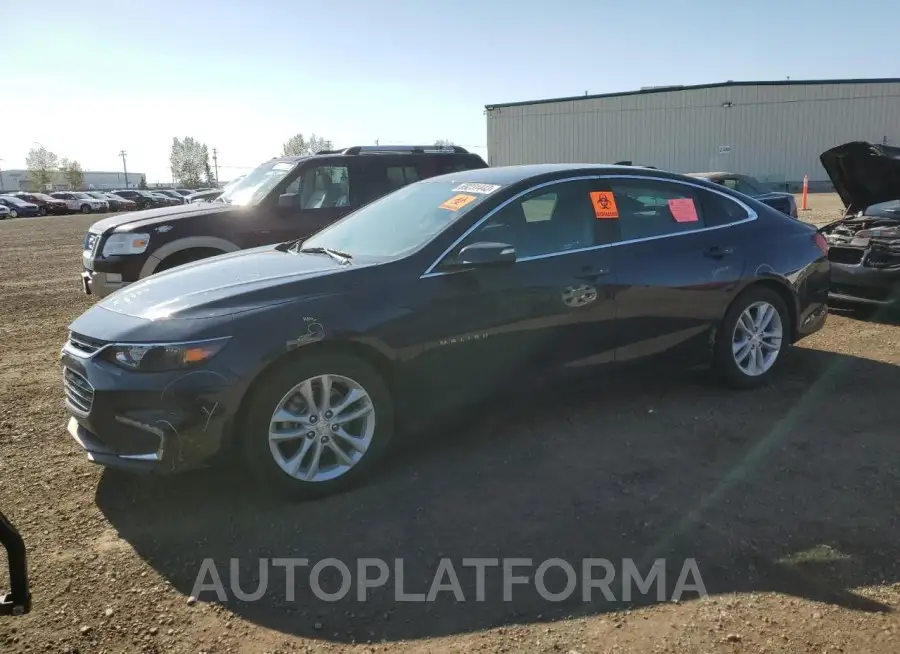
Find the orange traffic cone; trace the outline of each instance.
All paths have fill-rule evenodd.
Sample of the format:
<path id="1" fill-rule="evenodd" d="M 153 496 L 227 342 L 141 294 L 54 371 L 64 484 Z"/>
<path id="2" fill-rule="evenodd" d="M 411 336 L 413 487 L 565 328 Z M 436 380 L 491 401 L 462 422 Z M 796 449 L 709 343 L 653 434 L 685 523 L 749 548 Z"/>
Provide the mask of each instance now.
<path id="1" fill-rule="evenodd" d="M 803 182 L 802 190 L 801 209 L 805 211 L 809 210 L 808 203 L 808 174 L 804 175 Z"/>

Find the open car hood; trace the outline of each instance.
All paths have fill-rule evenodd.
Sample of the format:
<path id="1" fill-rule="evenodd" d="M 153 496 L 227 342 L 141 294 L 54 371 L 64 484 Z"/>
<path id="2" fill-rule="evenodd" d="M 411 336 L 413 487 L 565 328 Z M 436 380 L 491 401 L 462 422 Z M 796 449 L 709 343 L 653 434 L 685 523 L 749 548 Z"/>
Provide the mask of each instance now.
<path id="1" fill-rule="evenodd" d="M 873 144 L 868 142 L 857 141 L 846 143 L 823 152 L 820 156 L 820 161 L 843 202 L 848 213 L 855 213 L 875 204 L 900 198 L 900 147 Z"/>

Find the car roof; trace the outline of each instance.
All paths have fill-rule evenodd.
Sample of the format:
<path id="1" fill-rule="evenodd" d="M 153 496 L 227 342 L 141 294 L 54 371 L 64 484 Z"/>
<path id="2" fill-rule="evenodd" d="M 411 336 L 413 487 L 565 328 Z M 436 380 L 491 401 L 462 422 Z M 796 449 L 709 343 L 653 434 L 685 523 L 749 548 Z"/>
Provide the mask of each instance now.
<path id="1" fill-rule="evenodd" d="M 601 164 L 528 164 L 522 165 L 469 169 L 446 174 L 432 179 L 456 179 L 466 182 L 510 185 L 537 177 L 546 176 L 550 177 L 562 175 L 568 173 L 572 174 L 639 175 L 670 178 L 676 180 L 683 176 L 663 170 L 632 166 Z"/>
<path id="2" fill-rule="evenodd" d="M 730 172 L 707 172 L 703 173 L 686 173 L 687 176 L 699 178 L 713 179 L 719 177 L 723 177 L 740 176 L 739 174 Z"/>

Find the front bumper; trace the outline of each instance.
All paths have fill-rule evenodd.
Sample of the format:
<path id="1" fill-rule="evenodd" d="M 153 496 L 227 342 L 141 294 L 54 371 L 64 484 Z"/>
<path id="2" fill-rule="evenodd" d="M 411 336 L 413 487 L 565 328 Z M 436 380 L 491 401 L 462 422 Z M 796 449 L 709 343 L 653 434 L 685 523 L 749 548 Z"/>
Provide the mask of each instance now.
<path id="1" fill-rule="evenodd" d="M 836 263 L 832 262 L 829 298 L 836 301 L 881 306 L 891 305 L 900 302 L 900 268 L 875 268 L 863 265 L 853 265 Z"/>
<path id="2" fill-rule="evenodd" d="M 82 289 L 86 295 L 93 295 L 102 298 L 128 285 L 129 282 L 123 281 L 121 274 L 116 273 L 98 272 L 84 269 L 81 275 L 82 285 Z"/>
<path id="3" fill-rule="evenodd" d="M 169 473 L 202 466 L 219 453 L 231 425 L 232 411 L 228 408 L 238 406 L 240 395 L 238 379 L 228 373 L 205 369 L 159 373 L 139 373 L 126 371 L 98 357 L 102 350 L 89 354 L 77 351 L 68 342 L 60 354 L 65 404 L 70 416 L 66 430 L 86 452 L 89 460 L 104 466 L 135 472 Z"/>

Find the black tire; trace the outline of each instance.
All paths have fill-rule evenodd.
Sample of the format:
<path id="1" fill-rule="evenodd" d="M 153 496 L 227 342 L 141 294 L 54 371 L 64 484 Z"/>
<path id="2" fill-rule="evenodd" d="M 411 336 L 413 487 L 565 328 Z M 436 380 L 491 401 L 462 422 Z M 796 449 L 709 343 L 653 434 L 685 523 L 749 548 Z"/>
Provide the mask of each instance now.
<path id="1" fill-rule="evenodd" d="M 217 255 L 224 254 L 221 250 L 210 248 L 194 248 L 177 252 L 164 259 L 155 270 L 154 273 L 162 272 L 183 265 L 194 262 Z"/>
<path id="2" fill-rule="evenodd" d="M 336 351 L 321 351 L 305 355 L 298 353 L 263 378 L 251 391 L 239 443 L 246 466 L 258 483 L 276 494 L 292 499 L 312 499 L 340 493 L 350 488 L 368 473 L 383 455 L 393 435 L 394 427 L 394 412 L 393 401 L 387 385 L 380 374 L 370 365 L 356 356 Z M 280 400 L 295 386 L 308 379 L 325 374 L 342 375 L 360 384 L 370 397 L 375 410 L 376 424 L 370 445 L 359 461 L 344 474 L 331 480 L 316 482 L 302 481 L 291 476 L 279 467 L 270 450 L 268 436 L 271 418 Z"/>
<path id="3" fill-rule="evenodd" d="M 88 214 L 92 213 L 92 209 L 90 205 L 86 204 L 82 204 L 84 205 L 81 205 L 80 209 L 83 214 Z"/>
<path id="4" fill-rule="evenodd" d="M 791 315 L 779 294 L 773 290 L 762 286 L 752 286 L 739 295 L 731 304 L 720 326 L 716 339 L 714 351 L 713 370 L 725 385 L 738 389 L 751 389 L 766 384 L 781 366 L 791 341 L 792 325 Z M 761 374 L 753 376 L 743 371 L 737 363 L 732 350 L 736 324 L 742 313 L 756 302 L 766 302 L 776 309 L 781 320 L 783 337 L 777 356 L 770 368 Z"/>
<path id="5" fill-rule="evenodd" d="M 18 213 L 15 209 L 11 209 L 9 213 L 9 217 L 12 218 L 16 218 L 18 217 Z"/>
<path id="6" fill-rule="evenodd" d="M 39 210 L 40 217 L 41 216 L 46 216 L 47 214 L 47 210 L 45 207 L 41 206 Z"/>

